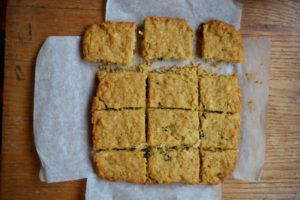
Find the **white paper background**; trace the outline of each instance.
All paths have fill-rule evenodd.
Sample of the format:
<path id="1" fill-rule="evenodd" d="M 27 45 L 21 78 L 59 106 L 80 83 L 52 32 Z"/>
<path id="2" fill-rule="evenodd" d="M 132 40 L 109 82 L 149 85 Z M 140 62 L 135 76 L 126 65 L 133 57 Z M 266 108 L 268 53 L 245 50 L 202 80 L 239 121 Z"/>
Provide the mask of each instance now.
<path id="1" fill-rule="evenodd" d="M 221 199 L 221 185 L 212 186 L 198 185 L 184 185 L 180 184 L 160 185 L 143 185 L 124 183 L 118 183 L 100 180 L 96 177 L 90 177 L 87 182 L 86 199 L 91 200 L 101 199 L 110 200 L 122 200 L 126 199 L 131 200 L 170 200 L 216 200 Z"/>
<path id="2" fill-rule="evenodd" d="M 265 118 L 267 106 L 267 102 L 269 93 L 269 86 L 268 82 L 269 78 L 269 69 L 271 58 L 271 41 L 265 38 L 250 38 L 244 40 L 245 50 L 245 58 L 246 56 L 245 64 L 238 68 L 239 80 L 243 95 L 242 102 L 242 110 L 241 114 L 242 120 L 241 130 L 241 135 L 239 143 L 239 157 L 238 164 L 233 175 L 234 178 L 242 180 L 251 181 L 259 180 L 262 170 L 264 162 L 265 146 L 265 136 L 264 132 L 265 126 Z M 249 105 L 250 101 L 253 104 Z"/>
<path id="3" fill-rule="evenodd" d="M 108 0 L 107 3 L 106 16 L 106 20 L 119 21 L 130 21 L 137 22 L 141 24 L 146 16 L 164 16 L 182 18 L 187 20 L 195 31 L 199 25 L 199 24 L 213 19 L 219 19 L 233 25 L 238 29 L 240 28 L 241 13 L 242 11 L 241 4 L 235 2 L 230 0 L 215 0 L 211 1 L 203 0 Z"/>
<path id="4" fill-rule="evenodd" d="M 93 172 L 90 159 L 89 128 L 89 114 L 88 109 L 96 80 L 95 75 L 98 65 L 82 61 L 80 54 L 80 37 L 48 37 L 40 50 L 36 64 L 34 107 L 34 133 L 36 146 L 42 165 L 40 173 L 40 179 L 49 182 L 55 182 L 85 178 Z"/>
<path id="5" fill-rule="evenodd" d="M 88 177 L 86 199 L 127 199 L 155 198 L 178 199 L 193 199 L 201 196 L 205 199 L 221 199 L 221 186 L 207 186 L 199 185 L 193 186 L 176 184 L 160 186 L 145 186 L 123 183 L 103 181 L 95 176 L 90 159 L 91 151 L 90 146 L 89 108 L 96 81 L 95 76 L 98 64 L 82 61 L 80 54 L 80 37 L 49 37 L 45 42 L 40 51 L 37 59 L 36 68 L 34 106 L 34 133 L 37 151 L 42 163 L 40 174 L 41 180 L 52 182 L 74 180 Z M 242 115 L 243 119 L 240 144 L 240 154 L 237 168 L 233 174 L 234 178 L 244 180 L 257 180 L 263 167 L 265 143 L 264 132 L 264 121 L 268 92 L 268 80 L 270 53 L 270 42 L 265 39 L 245 39 L 246 63 L 236 68 L 240 75 L 240 82 L 244 95 L 242 103 L 243 107 Z M 204 4 L 202 0 L 192 1 L 173 1 L 167 9 L 160 5 L 161 9 L 152 9 L 162 2 L 151 0 L 150 15 L 162 15 L 173 16 L 176 10 L 186 13 L 185 7 L 193 10 L 192 19 L 188 18 L 189 24 L 196 24 L 208 19 L 204 17 L 223 19 L 238 26 L 240 19 L 241 9 L 234 4 L 226 1 L 231 9 L 227 9 L 223 16 L 220 10 L 224 10 L 224 1 L 209 1 Z M 147 7 L 148 4 L 142 4 L 132 0 L 110 0 L 107 9 L 107 17 L 118 20 L 121 14 L 128 17 L 122 20 L 128 20 L 137 15 L 137 20 L 142 21 L 143 16 L 139 13 L 148 14 L 147 8 L 133 9 L 129 2 L 136 2 L 136 5 Z M 202 9 L 210 9 L 209 15 L 202 14 L 200 19 L 196 18 L 198 13 L 205 13 Z M 252 79 L 247 81 L 244 75 L 245 71 L 251 74 Z M 251 112 L 247 106 L 250 100 L 254 102 Z M 263 84 L 256 84 L 255 80 L 263 81 Z M 223 71 L 228 72 L 228 65 Z M 120 6 L 121 1 L 126 6 Z M 185 17 L 180 15 L 176 17 Z"/>

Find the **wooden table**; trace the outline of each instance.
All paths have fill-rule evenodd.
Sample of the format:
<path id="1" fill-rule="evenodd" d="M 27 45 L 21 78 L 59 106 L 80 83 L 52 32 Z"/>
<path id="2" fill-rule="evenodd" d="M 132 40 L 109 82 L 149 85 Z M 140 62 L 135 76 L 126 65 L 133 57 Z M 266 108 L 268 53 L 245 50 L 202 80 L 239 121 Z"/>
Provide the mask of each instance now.
<path id="1" fill-rule="evenodd" d="M 3 143 L 1 157 L 1 199 L 84 199 L 85 189 L 85 180 L 61 183 L 42 183 L 38 177 L 40 162 L 37 155 L 33 139 L 33 97 L 35 62 L 38 51 L 47 36 L 52 35 L 80 35 L 89 24 L 99 22 L 104 19 L 105 7 L 105 0 L 71 0 L 67 1 L 51 0 L 9 0 L 7 6 L 5 64 L 3 123 Z M 244 5 L 241 29 L 244 36 L 264 36 L 272 39 L 272 58 L 270 84 L 270 95 L 267 116 L 267 125 L 266 130 L 267 144 L 265 165 L 261 181 L 257 183 L 250 183 L 233 180 L 227 180 L 223 186 L 223 199 L 300 199 L 300 79 L 300 1 L 289 1 L 253 0 L 251 1 L 241 1 Z"/>

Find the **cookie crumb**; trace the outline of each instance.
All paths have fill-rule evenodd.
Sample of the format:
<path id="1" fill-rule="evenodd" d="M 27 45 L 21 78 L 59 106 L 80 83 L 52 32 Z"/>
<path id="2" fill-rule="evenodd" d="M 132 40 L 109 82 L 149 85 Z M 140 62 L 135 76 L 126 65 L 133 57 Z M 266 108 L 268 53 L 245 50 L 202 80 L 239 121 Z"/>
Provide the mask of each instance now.
<path id="1" fill-rule="evenodd" d="M 256 80 L 255 83 L 257 84 L 261 84 L 259 85 L 263 84 L 263 81 L 261 80 Z"/>
<path id="2" fill-rule="evenodd" d="M 252 99 L 248 101 L 248 108 L 250 112 L 254 112 L 254 99 L 253 101 Z"/>

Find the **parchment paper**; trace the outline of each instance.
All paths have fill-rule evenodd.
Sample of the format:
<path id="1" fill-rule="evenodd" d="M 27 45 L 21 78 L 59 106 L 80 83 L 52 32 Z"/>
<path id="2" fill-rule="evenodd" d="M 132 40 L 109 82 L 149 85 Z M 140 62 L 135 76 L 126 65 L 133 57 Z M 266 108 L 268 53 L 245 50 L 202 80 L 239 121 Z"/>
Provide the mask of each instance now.
<path id="1" fill-rule="evenodd" d="M 183 185 L 179 184 L 161 185 L 142 185 L 123 183 L 117 183 L 99 180 L 99 178 L 95 177 L 89 177 L 87 183 L 86 195 L 86 199 L 91 200 L 101 199 L 118 200 L 122 200 L 126 199 L 131 200 L 191 200 L 217 200 L 221 199 L 221 185 L 212 186 L 198 185 Z"/>
<path id="2" fill-rule="evenodd" d="M 190 26 L 196 31 L 199 25 L 204 22 L 214 19 L 219 19 L 233 25 L 238 29 L 240 28 L 242 9 L 242 5 L 236 1 L 226 0 L 215 0 L 213 1 L 201 0 L 130 0 L 107 0 L 106 20 L 117 21 L 132 21 L 141 24 L 146 16 L 164 16 L 181 18 L 186 19 Z M 154 61 L 151 69 L 154 69 L 160 66 L 169 67 L 174 65 L 181 66 L 187 65 L 190 61 L 171 60 L 165 61 Z M 133 65 L 145 61 L 136 55 L 133 60 Z M 194 58 L 198 62 L 202 62 L 195 54 Z M 196 53 L 195 46 L 194 47 L 194 54 Z"/>
<path id="3" fill-rule="evenodd" d="M 93 89 L 96 81 L 95 76 L 98 66 L 97 64 L 82 61 L 80 53 L 80 37 L 48 37 L 39 52 L 36 64 L 34 104 L 34 133 L 36 146 L 42 165 L 40 172 L 40 179 L 47 182 L 55 182 L 85 178 L 90 174 L 93 174 L 90 158 L 89 127 L 89 113 L 90 99 L 93 94 Z"/>
<path id="4" fill-rule="evenodd" d="M 233 25 L 238 29 L 240 28 L 241 15 L 242 11 L 241 4 L 234 1 L 228 0 L 215 0 L 211 1 L 203 0 L 136 0 L 109 0 L 107 3 L 106 16 L 106 20 L 119 21 L 130 21 L 137 22 L 141 24 L 146 16 L 166 16 L 173 17 L 182 18 L 187 20 L 195 31 L 199 25 L 199 24 L 213 19 L 219 19 Z"/>
<path id="5" fill-rule="evenodd" d="M 245 64 L 237 68 L 239 76 L 239 82 L 243 93 L 242 104 L 242 110 L 241 115 L 242 119 L 241 130 L 241 135 L 239 143 L 239 157 L 238 164 L 232 176 L 236 179 L 251 181 L 255 181 L 259 180 L 263 168 L 265 151 L 265 136 L 264 132 L 265 126 L 265 120 L 269 90 L 269 69 L 271 58 L 271 41 L 265 38 L 247 38 L 244 40 L 245 50 L 245 55 L 246 59 Z"/>
<path id="6" fill-rule="evenodd" d="M 91 154 L 90 143 L 89 111 L 91 98 L 94 93 L 95 79 L 98 64 L 82 61 L 80 53 L 80 37 L 49 37 L 42 46 L 37 59 L 35 81 L 34 108 L 34 133 L 36 146 L 42 165 L 40 173 L 40 179 L 47 182 L 53 182 L 74 180 L 88 177 L 86 195 L 86 199 L 139 199 L 143 198 L 168 199 L 221 199 L 221 186 L 207 186 L 199 185 L 193 186 L 176 184 L 161 186 L 144 186 L 133 184 L 103 181 L 96 177 L 90 159 Z M 268 80 L 271 44 L 267 39 L 245 39 L 246 62 L 243 66 L 239 65 L 234 67 L 225 65 L 219 73 L 232 73 L 232 68 L 240 74 L 240 82 L 244 95 L 242 103 L 243 107 L 242 115 L 243 119 L 240 144 L 238 165 L 233 175 L 234 178 L 244 180 L 258 180 L 263 165 L 265 144 L 264 131 L 264 121 L 268 92 Z M 151 15 L 167 15 L 178 10 L 183 13 L 190 12 L 186 8 L 192 9 L 196 8 L 194 12 L 205 13 L 202 9 L 210 9 L 207 18 L 196 19 L 198 23 L 211 18 L 224 19 L 237 26 L 240 22 L 241 8 L 232 2 L 231 6 L 232 10 L 225 9 L 225 14 L 223 10 L 224 1 L 209 1 L 205 3 L 198 1 L 174 1 L 166 8 L 156 5 L 162 2 L 151 0 L 151 6 L 137 3 L 140 7 L 135 9 L 131 7 L 131 0 L 109 0 L 107 7 L 107 17 L 112 17 L 112 12 L 114 18 L 122 15 L 131 17 L 146 12 L 156 6 L 158 10 L 150 11 Z M 139 15 L 136 19 L 140 21 L 144 17 Z M 193 19 L 186 18 L 192 25 Z M 198 15 L 191 15 L 194 19 Z M 129 17 L 121 20 L 130 20 Z M 180 15 L 176 17 L 186 17 Z M 118 12 L 114 11 L 118 8 Z"/>

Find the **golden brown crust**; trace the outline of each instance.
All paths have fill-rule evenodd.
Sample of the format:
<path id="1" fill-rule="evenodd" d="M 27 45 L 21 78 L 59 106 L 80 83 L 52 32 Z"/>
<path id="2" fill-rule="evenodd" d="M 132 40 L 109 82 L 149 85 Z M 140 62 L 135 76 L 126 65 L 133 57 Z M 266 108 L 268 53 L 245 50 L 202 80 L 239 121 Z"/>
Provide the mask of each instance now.
<path id="1" fill-rule="evenodd" d="M 147 60 L 160 59 L 166 59 L 173 58 L 182 60 L 183 59 L 191 59 L 193 52 L 193 32 L 191 27 L 187 23 L 184 19 L 154 16 L 152 17 L 146 17 L 144 23 L 144 31 L 143 33 L 144 37 L 142 43 L 142 53 L 143 57 Z"/>
<path id="2" fill-rule="evenodd" d="M 106 108 L 106 106 L 104 102 L 100 100 L 101 99 L 97 97 L 93 97 L 91 107 L 91 112 L 93 112 L 99 110 L 105 110 Z"/>
<path id="3" fill-rule="evenodd" d="M 208 76 L 200 77 L 199 83 L 200 93 L 200 100 L 202 105 L 206 111 L 233 112 L 231 113 L 239 112 L 241 108 L 240 99 L 241 101 L 241 96 L 240 89 L 238 81 L 238 77 L 235 75 L 223 75 L 221 76 Z"/>
<path id="4" fill-rule="evenodd" d="M 206 60 L 221 61 L 233 62 L 237 62 L 241 63 L 244 59 L 244 54 L 243 41 L 240 32 L 236 30 L 233 26 L 222 21 L 217 20 L 213 20 L 203 25 L 203 39 L 201 40 L 202 46 L 202 58 Z"/>
<path id="5" fill-rule="evenodd" d="M 201 170 L 201 175 L 202 183 L 207 184 L 217 184 L 223 182 L 224 178 L 228 176 L 234 171 L 237 161 L 238 153 L 236 150 L 216 151 L 217 152 L 207 151 L 201 150 L 201 157 L 202 161 Z"/>
<path id="6" fill-rule="evenodd" d="M 191 70 L 190 72 L 185 74 L 167 73 L 159 74 L 161 73 L 150 73 L 148 77 L 148 106 L 152 108 L 174 108 L 193 109 L 197 109 L 198 105 L 198 89 L 197 85 L 198 79 L 196 70 Z"/>
<path id="7" fill-rule="evenodd" d="M 92 117 L 93 131 L 92 129 L 93 136 L 92 138 L 93 142 L 93 146 L 94 150 L 105 149 L 110 149 L 117 148 L 115 149 L 130 148 L 134 148 L 146 142 L 145 129 L 145 112 L 144 108 L 139 110 L 132 110 L 110 111 L 105 110 L 101 111 L 96 111 L 92 113 Z"/>
<path id="8" fill-rule="evenodd" d="M 201 137 L 201 149 L 212 150 L 220 149 L 224 150 L 233 149 L 238 149 L 238 142 L 240 131 L 240 116 L 238 113 L 234 114 L 206 113 L 202 113 L 201 118 L 201 129 L 203 132 L 203 137 Z"/>
<path id="9" fill-rule="evenodd" d="M 115 72 L 111 73 L 103 71 L 104 72 L 98 73 L 98 77 L 100 82 L 98 86 L 96 95 L 102 103 L 98 103 L 93 104 L 95 110 L 99 110 L 103 109 L 103 104 L 107 109 L 111 108 L 115 109 L 126 108 L 144 108 L 146 99 L 146 74 L 139 72 Z M 97 109 L 94 106 L 100 105 Z"/>
<path id="10" fill-rule="evenodd" d="M 144 152 L 136 150 L 134 151 L 129 151 L 124 150 L 120 151 L 102 151 L 95 153 L 93 159 L 98 176 L 104 179 L 114 181 L 125 181 L 135 183 L 145 183 L 147 178 L 146 175 L 147 174 L 146 169 L 146 160 L 144 157 Z"/>
<path id="11" fill-rule="evenodd" d="M 83 38 L 83 55 L 85 60 L 94 61 L 102 61 L 110 63 L 126 64 L 130 64 L 132 60 L 135 45 L 136 37 L 136 23 L 130 22 L 115 22 L 107 21 L 100 24 L 94 24 L 89 27 L 85 32 Z"/>
<path id="12" fill-rule="evenodd" d="M 179 150 L 171 149 L 163 152 L 158 150 L 153 152 L 150 156 L 148 163 L 148 170 L 149 170 L 148 174 L 150 179 L 151 179 L 150 183 L 156 182 L 160 184 L 163 183 L 193 183 L 191 184 L 199 183 L 199 172 L 200 168 L 199 151 L 198 149 L 191 148 L 188 150 Z"/>
<path id="13" fill-rule="evenodd" d="M 148 109 L 148 144 L 151 146 L 161 146 L 172 147 L 182 145 L 186 145 L 191 146 L 196 145 L 199 141 L 199 125 L 198 112 L 196 111 L 177 110 L 159 109 Z"/>

